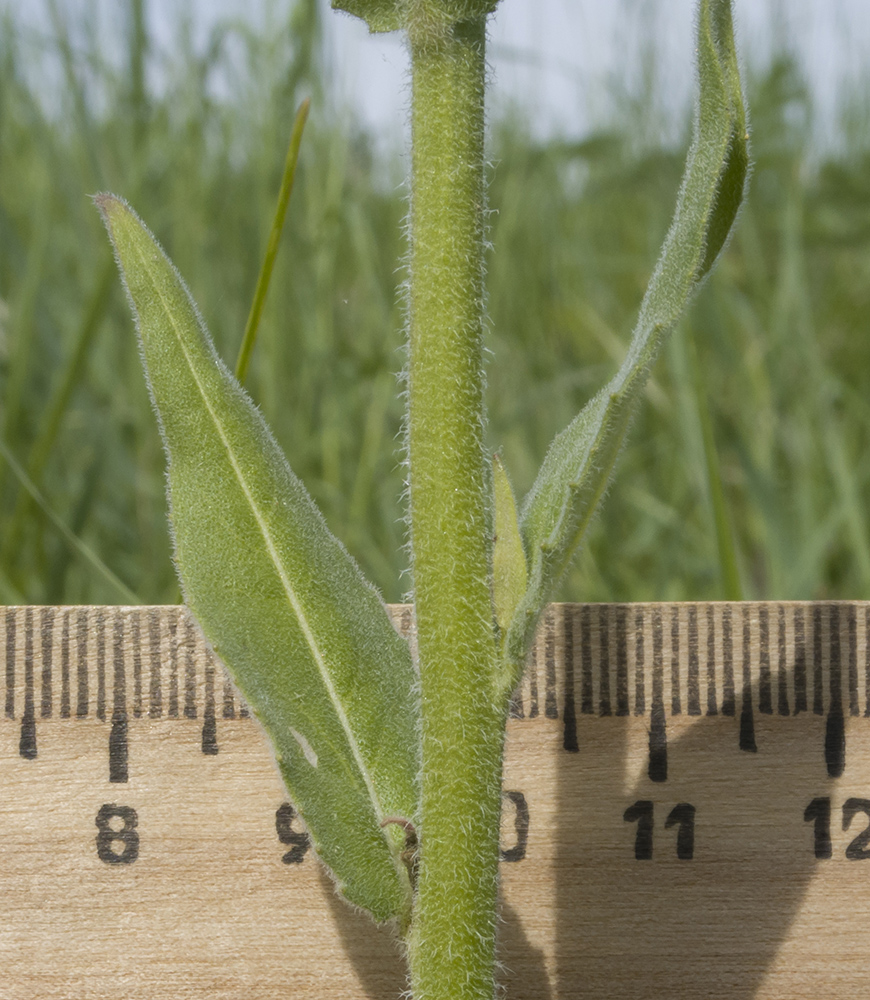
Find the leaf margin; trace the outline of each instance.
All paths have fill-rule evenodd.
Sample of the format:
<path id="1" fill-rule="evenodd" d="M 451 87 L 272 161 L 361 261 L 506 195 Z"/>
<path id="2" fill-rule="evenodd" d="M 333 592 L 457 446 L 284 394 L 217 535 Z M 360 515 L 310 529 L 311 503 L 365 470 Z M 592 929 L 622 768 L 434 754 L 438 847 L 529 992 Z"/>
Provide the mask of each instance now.
<path id="1" fill-rule="evenodd" d="M 311 814 L 318 811 L 299 799 L 299 776 L 288 778 L 292 757 L 299 758 L 294 745 L 312 768 L 317 768 L 317 756 L 307 739 L 295 736 L 303 727 L 286 723 L 283 736 L 275 732 L 275 722 L 258 683 L 239 677 L 238 664 L 226 661 L 225 648 L 234 644 L 206 621 L 211 616 L 201 614 L 202 601 L 191 595 L 190 570 L 181 567 L 179 558 L 180 530 L 177 518 L 177 491 L 172 488 L 173 470 L 178 442 L 170 443 L 165 409 L 158 399 L 145 335 L 142 330 L 142 296 L 134 296 L 129 261 L 125 264 L 120 244 L 124 223 L 129 227 L 127 236 L 140 253 L 140 263 L 146 272 L 148 263 L 162 269 L 164 279 L 174 283 L 173 290 L 188 311 L 186 318 L 204 356 L 208 356 L 215 369 L 209 375 L 229 390 L 234 403 L 248 406 L 245 419 L 260 432 L 260 442 L 274 448 L 273 460 L 278 456 L 297 491 L 296 500 L 308 505 L 314 520 L 307 527 L 316 533 L 328 535 L 336 551 L 342 554 L 346 562 L 342 572 L 357 577 L 367 595 L 366 614 L 370 614 L 375 604 L 380 606 L 386 629 L 380 630 L 393 638 L 391 658 L 400 647 L 407 654 L 405 684 L 411 694 L 416 683 L 407 642 L 398 635 L 379 596 L 363 576 L 340 542 L 329 532 L 325 522 L 301 483 L 292 471 L 257 409 L 217 355 L 198 309 L 186 285 L 166 253 L 136 213 L 125 201 L 113 195 L 101 194 L 94 198 L 110 236 L 125 288 L 136 322 L 140 350 L 148 384 L 167 454 L 169 467 L 167 476 L 176 560 L 188 604 L 217 656 L 225 661 L 234 679 L 273 743 L 276 760 L 296 806 L 308 828 L 316 847 L 342 890 L 351 902 L 372 913 L 376 920 L 407 919 L 410 903 L 407 869 L 400 857 L 403 841 L 393 828 L 384 828 L 383 821 L 391 813 L 415 813 L 417 806 L 418 768 L 413 761 L 416 750 L 416 740 L 407 747 L 412 760 L 408 768 L 414 790 L 413 800 L 407 795 L 402 809 L 380 805 L 381 796 L 362 759 L 350 724 L 345 717 L 340 724 L 353 745 L 352 754 L 374 805 L 375 823 L 366 835 L 371 844 L 382 844 L 381 861 L 388 859 L 395 880 L 394 891 L 384 893 L 370 887 L 361 889 L 358 883 L 372 881 L 369 876 L 351 872 L 349 877 L 342 860 L 335 864 L 335 858 L 348 855 L 346 842 L 338 851 L 325 845 L 326 839 L 317 822 L 312 823 Z M 278 575 L 283 577 L 288 600 L 293 589 L 280 565 L 281 560 L 267 537 L 267 525 L 250 496 L 256 520 L 262 529 Z M 234 461 L 231 444 L 209 402 L 207 390 L 200 385 L 202 397 L 230 459 Z M 329 674 L 322 659 L 317 664 L 326 687 Z M 182 352 L 186 353 L 183 336 L 176 325 L 176 335 Z M 313 660 L 317 660 L 317 640 L 310 643 Z M 417 733 L 417 717 L 405 728 Z M 196 381 L 195 364 L 187 357 L 192 376 Z M 299 615 L 300 627 L 305 632 L 304 615 Z M 152 274 L 153 291 L 157 291 L 158 281 Z M 245 478 L 237 468 L 239 482 L 244 485 Z M 171 318 L 171 309 L 164 303 L 166 316 Z M 334 708 L 339 706 L 331 691 Z"/>
<path id="2" fill-rule="evenodd" d="M 614 378 L 592 398 L 568 426 L 554 438 L 533 485 L 520 508 L 520 526 L 529 560 L 529 586 L 508 629 L 500 678 L 500 696 L 508 696 L 519 679 L 543 608 L 577 549 L 606 489 L 631 421 L 634 405 L 663 343 L 692 297 L 709 275 L 727 245 L 747 189 L 750 173 L 748 120 L 735 43 L 731 0 L 700 0 L 697 27 L 697 97 L 692 139 L 672 221 L 643 301 L 628 351 Z M 708 204 L 701 226 L 690 210 L 706 200 Z"/>

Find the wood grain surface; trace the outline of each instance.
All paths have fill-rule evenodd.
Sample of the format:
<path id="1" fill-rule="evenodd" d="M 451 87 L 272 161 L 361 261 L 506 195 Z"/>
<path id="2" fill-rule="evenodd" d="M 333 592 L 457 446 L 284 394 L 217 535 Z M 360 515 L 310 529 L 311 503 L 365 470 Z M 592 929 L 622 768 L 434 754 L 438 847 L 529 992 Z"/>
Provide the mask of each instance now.
<path id="1" fill-rule="evenodd" d="M 863 995 L 870 987 L 870 643 L 870 604 L 555 605 L 549 608 L 509 721 L 503 823 L 501 981 L 515 1000 L 756 998 L 760 1000 L 830 1000 Z M 391 933 L 354 914 L 334 895 L 285 796 L 262 735 L 182 607 L 0 608 L 0 999 L 275 1000 L 282 997 L 393 1000 L 405 987 L 400 951 Z M 411 608 L 392 608 L 398 627 L 411 630 Z"/>

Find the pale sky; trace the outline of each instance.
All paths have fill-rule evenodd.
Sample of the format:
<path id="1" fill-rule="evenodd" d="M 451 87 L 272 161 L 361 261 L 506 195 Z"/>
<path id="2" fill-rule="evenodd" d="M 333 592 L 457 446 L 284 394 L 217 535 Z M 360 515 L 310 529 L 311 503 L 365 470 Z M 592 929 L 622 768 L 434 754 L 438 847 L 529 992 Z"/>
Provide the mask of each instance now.
<path id="1" fill-rule="evenodd" d="M 690 99 L 693 80 L 693 39 L 695 0 L 503 0 L 492 20 L 490 58 L 494 72 L 493 102 L 521 102 L 534 111 L 543 132 L 582 133 L 601 111 L 605 91 L 600 82 L 624 80 L 626 71 L 638 73 L 638 57 L 645 38 L 652 32 L 662 56 L 659 66 L 664 92 L 672 95 L 674 110 L 682 110 Z M 811 76 L 823 116 L 834 107 L 838 87 L 847 79 L 861 77 L 870 84 L 870 0 L 734 0 L 741 52 L 748 58 L 765 56 L 775 35 L 786 38 L 800 54 Z M 369 121 L 381 128 L 400 128 L 404 118 L 401 86 L 408 67 L 404 49 L 397 36 L 369 36 L 359 20 L 332 14 L 333 34 L 342 89 Z"/>
<path id="2" fill-rule="evenodd" d="M 606 112 L 608 90 L 602 83 L 624 82 L 639 71 L 639 55 L 646 37 L 656 38 L 660 79 L 676 121 L 683 121 L 692 86 L 692 37 L 695 0 L 503 0 L 492 20 L 489 56 L 494 75 L 490 101 L 495 110 L 509 102 L 521 104 L 533 115 L 539 134 L 582 134 Z M 754 61 L 770 49 L 772 36 L 787 38 L 808 69 L 819 104 L 819 118 L 827 133 L 839 85 L 860 78 L 870 87 L 870 0 L 734 0 L 742 53 Z M 407 57 L 399 35 L 370 36 L 362 21 L 329 10 L 329 0 L 320 0 L 324 10 L 333 93 L 389 141 L 400 141 L 405 117 Z M 173 26 L 181 10 L 193 9 L 198 38 L 204 41 L 214 21 L 232 15 L 262 26 L 271 7 L 274 16 L 289 0 L 146 0 L 151 30 L 160 45 L 171 48 Z M 121 29 L 120 13 L 127 7 L 117 0 L 58 0 L 73 23 L 88 8 L 95 11 L 94 23 L 108 43 Z M 14 8 L 18 16 L 42 28 L 47 22 L 44 0 L 0 0 L 0 8 Z"/>

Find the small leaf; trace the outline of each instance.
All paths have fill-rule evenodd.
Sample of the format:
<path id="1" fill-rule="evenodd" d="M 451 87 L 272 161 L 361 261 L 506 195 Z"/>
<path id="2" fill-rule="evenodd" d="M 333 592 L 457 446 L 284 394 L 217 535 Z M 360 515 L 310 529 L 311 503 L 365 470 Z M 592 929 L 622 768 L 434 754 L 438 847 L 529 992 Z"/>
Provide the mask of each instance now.
<path id="1" fill-rule="evenodd" d="M 405 5 L 399 0 L 332 0 L 332 8 L 349 13 L 365 21 L 372 33 L 400 30 L 404 25 L 402 10 Z"/>
<path id="2" fill-rule="evenodd" d="M 528 578 L 526 559 L 520 532 L 514 495 L 506 470 L 498 455 L 493 455 L 493 481 L 495 516 L 495 538 L 493 552 L 493 599 L 496 622 L 503 631 L 507 629 L 527 588 Z"/>
<path id="3" fill-rule="evenodd" d="M 348 898 L 381 920 L 407 915 L 411 892 L 400 834 L 380 826 L 389 815 L 416 819 L 418 759 L 415 677 L 407 643 L 397 635 L 380 600 L 326 524 L 299 480 L 295 477 L 259 413 L 217 355 L 187 289 L 163 251 L 130 208 L 111 195 L 96 198 L 113 243 L 137 323 L 144 363 L 166 448 L 175 555 L 187 603 L 272 740 L 282 776 L 320 854 Z"/>
<path id="4" fill-rule="evenodd" d="M 696 289 L 710 271 L 726 243 L 742 200 L 749 172 L 747 120 L 737 64 L 730 0 L 702 0 L 698 20 L 698 70 L 699 94 L 691 146 L 673 220 L 643 302 L 628 354 L 613 380 L 591 400 L 571 424 L 554 439 L 535 482 L 521 509 L 520 525 L 529 559 L 530 584 L 509 628 L 506 653 L 517 677 L 541 610 L 573 556 L 607 485 L 632 416 L 633 408 L 662 344 Z"/>
<path id="5" fill-rule="evenodd" d="M 431 24 L 454 24 L 464 20 L 485 16 L 493 12 L 500 0 L 332 0 L 333 9 L 347 12 L 366 21 L 371 32 L 390 32 L 408 27 L 412 20 L 422 19 Z"/>

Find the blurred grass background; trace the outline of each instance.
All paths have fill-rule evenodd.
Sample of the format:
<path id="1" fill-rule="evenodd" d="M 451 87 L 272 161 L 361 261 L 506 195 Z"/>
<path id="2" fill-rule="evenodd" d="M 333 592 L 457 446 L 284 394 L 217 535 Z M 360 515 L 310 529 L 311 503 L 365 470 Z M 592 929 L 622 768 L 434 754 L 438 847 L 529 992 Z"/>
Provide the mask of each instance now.
<path id="1" fill-rule="evenodd" d="M 93 25 L 70 22 L 59 0 L 45 0 L 51 30 L 34 35 L 7 13 L 0 26 L 0 602 L 118 603 L 129 599 L 99 563 L 145 602 L 172 602 L 177 596 L 166 525 L 162 451 L 141 372 L 128 309 L 89 193 L 108 188 L 128 198 L 156 233 L 188 282 L 224 358 L 236 356 L 268 234 L 293 115 L 304 95 L 314 98 L 285 233 L 247 385 L 330 523 L 389 601 L 400 600 L 408 588 L 402 519 L 401 412 L 396 375 L 402 367 L 401 275 L 404 165 L 325 95 L 319 5 L 313 0 L 289 0 L 268 30 L 256 34 L 235 21 L 219 26 L 202 52 L 180 19 L 160 94 L 148 89 L 146 63 L 153 55 L 143 0 L 127 0 L 125 48 L 106 54 Z M 870 88 L 842 94 L 840 144 L 820 149 L 813 130 L 814 100 L 800 63 L 782 48 L 766 64 L 747 67 L 756 164 L 750 197 L 730 248 L 656 368 L 605 506 L 559 596 L 569 600 L 870 598 L 870 401 L 867 390 L 870 367 Z M 540 140 L 520 110 L 504 114 L 492 124 L 489 386 L 490 440 L 508 465 L 519 495 L 529 487 L 550 439 L 610 375 L 622 355 L 673 207 L 685 148 L 665 143 L 655 125 L 660 96 L 642 86 L 584 141 Z"/>

